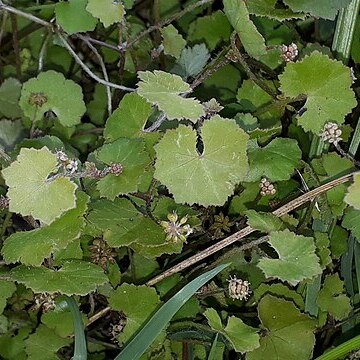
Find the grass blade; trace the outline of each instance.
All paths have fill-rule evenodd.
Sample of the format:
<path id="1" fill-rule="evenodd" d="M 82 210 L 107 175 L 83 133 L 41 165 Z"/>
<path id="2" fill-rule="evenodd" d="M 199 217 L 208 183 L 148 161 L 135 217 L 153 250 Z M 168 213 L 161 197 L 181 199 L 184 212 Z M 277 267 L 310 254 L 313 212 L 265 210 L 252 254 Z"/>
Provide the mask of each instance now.
<path id="1" fill-rule="evenodd" d="M 216 335 L 211 347 L 208 357 L 208 359 L 206 360 L 217 360 L 215 359 L 216 353 L 216 348 L 218 337 L 219 334 L 217 332 Z"/>
<path id="2" fill-rule="evenodd" d="M 87 349 L 83 323 L 80 311 L 76 302 L 72 297 L 66 297 L 66 301 L 69 307 L 72 314 L 73 318 L 75 337 L 75 346 L 74 355 L 71 360 L 87 360 Z"/>
<path id="3" fill-rule="evenodd" d="M 196 278 L 186 285 L 161 307 L 143 327 L 114 360 L 137 360 L 146 350 L 149 347 L 175 314 L 189 299 L 196 291 L 230 264 L 223 264 L 225 265 L 220 265 Z"/>
<path id="4" fill-rule="evenodd" d="M 341 359 L 345 356 L 351 352 L 359 349 L 360 347 L 360 335 L 349 340 L 342 344 L 327 352 L 319 357 L 318 357 L 314 360 L 334 360 Z"/>

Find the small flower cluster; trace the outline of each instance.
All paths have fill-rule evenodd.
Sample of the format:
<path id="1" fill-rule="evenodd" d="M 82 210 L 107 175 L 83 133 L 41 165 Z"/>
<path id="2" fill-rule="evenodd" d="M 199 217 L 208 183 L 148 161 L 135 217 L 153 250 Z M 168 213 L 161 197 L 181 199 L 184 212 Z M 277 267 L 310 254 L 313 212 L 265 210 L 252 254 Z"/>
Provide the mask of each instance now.
<path id="1" fill-rule="evenodd" d="M 68 158 L 67 154 L 60 150 L 59 149 L 56 153 L 58 164 L 58 166 L 63 168 L 65 171 L 67 173 L 71 175 L 75 173 L 78 169 L 78 162 L 77 160 L 69 159 L 69 156 Z"/>
<path id="2" fill-rule="evenodd" d="M 218 215 L 214 215 L 214 223 L 209 227 L 210 232 L 213 232 L 215 238 L 219 238 L 223 236 L 224 232 L 229 233 L 231 229 L 230 229 L 234 224 L 229 218 L 228 216 L 224 216 L 222 212 Z"/>
<path id="3" fill-rule="evenodd" d="M 43 93 L 41 92 L 39 93 L 31 93 L 28 99 L 28 103 L 31 105 L 34 105 L 38 107 L 42 107 L 48 100 L 47 96 Z"/>
<path id="4" fill-rule="evenodd" d="M 35 295 L 35 301 L 34 308 L 40 309 L 39 308 L 41 307 L 44 313 L 45 312 L 49 312 L 49 311 L 54 309 L 56 305 L 55 302 L 56 294 L 41 293 Z"/>
<path id="5" fill-rule="evenodd" d="M 219 104 L 216 100 L 216 99 L 213 98 L 203 104 L 204 109 L 206 114 L 209 118 L 215 115 L 221 111 L 224 107 Z"/>
<path id="6" fill-rule="evenodd" d="M 92 244 L 89 248 L 91 252 L 90 258 L 91 257 L 92 262 L 100 266 L 105 270 L 108 262 L 113 263 L 115 263 L 116 252 L 111 248 L 107 245 L 105 241 L 101 239 L 95 239 Z"/>
<path id="7" fill-rule="evenodd" d="M 323 141 L 336 144 L 337 143 L 342 140 L 341 135 L 342 135 L 342 131 L 341 130 L 336 123 L 328 122 L 324 127 L 322 132 L 320 136 L 323 140 Z"/>
<path id="8" fill-rule="evenodd" d="M 290 62 L 294 60 L 298 55 L 299 54 L 297 45 L 294 43 L 289 44 L 291 45 L 282 45 L 281 48 L 281 55 L 282 59 L 286 62 Z"/>
<path id="9" fill-rule="evenodd" d="M 228 289 L 229 295 L 234 301 L 235 299 L 242 300 L 247 300 L 249 297 L 251 293 L 250 284 L 248 281 L 236 278 L 236 274 L 232 277 L 231 275 L 229 280 L 226 280 L 229 282 Z"/>
<path id="10" fill-rule="evenodd" d="M 122 333 L 124 328 L 126 324 L 126 319 L 125 317 L 121 317 L 119 321 L 110 325 L 110 329 L 111 341 L 114 343 L 119 343 L 118 336 Z"/>
<path id="11" fill-rule="evenodd" d="M 123 171 L 123 167 L 121 164 L 115 163 L 111 164 L 110 166 L 105 168 L 101 170 L 97 169 L 96 165 L 94 163 L 90 162 L 85 162 L 85 168 L 84 177 L 99 179 L 104 177 L 109 174 L 113 174 L 115 176 L 119 176 Z"/>
<path id="12" fill-rule="evenodd" d="M 8 208 L 9 206 L 9 198 L 5 197 L 1 195 L 0 198 L 0 210 L 3 210 Z"/>
<path id="13" fill-rule="evenodd" d="M 166 240 L 170 242 L 174 242 L 175 243 L 180 241 L 185 242 L 187 238 L 193 231 L 193 230 L 189 224 L 186 224 L 188 220 L 187 216 L 182 217 L 179 221 L 177 213 L 175 211 L 167 215 L 168 221 L 161 221 L 160 225 L 162 226 L 166 234 Z"/>
<path id="14" fill-rule="evenodd" d="M 272 195 L 276 194 L 276 190 L 274 186 L 271 182 L 266 179 L 268 178 L 262 178 L 259 185 L 260 189 L 260 194 L 263 196 Z"/>

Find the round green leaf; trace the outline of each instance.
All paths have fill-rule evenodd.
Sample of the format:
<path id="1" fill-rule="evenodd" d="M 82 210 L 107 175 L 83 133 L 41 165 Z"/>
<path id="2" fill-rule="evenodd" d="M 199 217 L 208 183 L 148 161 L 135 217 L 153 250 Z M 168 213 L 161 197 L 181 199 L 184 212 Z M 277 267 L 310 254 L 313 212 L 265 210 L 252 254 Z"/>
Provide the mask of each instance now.
<path id="1" fill-rule="evenodd" d="M 55 5 L 55 9 L 56 19 L 57 23 L 70 35 L 75 33 L 82 32 L 90 31 L 94 30 L 97 23 L 97 19 L 96 19 L 85 9 L 88 1 L 86 0 L 70 0 L 68 1 L 61 1 Z"/>
<path id="2" fill-rule="evenodd" d="M 115 1 L 113 0 L 88 0 L 88 4 L 86 10 L 90 12 L 93 16 L 99 18 L 105 27 L 107 27 L 115 23 L 119 22 L 123 19 L 125 12 L 124 7 L 120 0 Z"/>
<path id="3" fill-rule="evenodd" d="M 355 208 L 355 209 L 360 210 L 360 174 L 355 174 L 353 178 L 353 184 L 348 187 L 348 191 L 344 199 L 346 203 L 347 203 Z"/>
<path id="4" fill-rule="evenodd" d="M 263 258 L 259 260 L 258 267 L 264 272 L 266 277 L 275 277 L 294 285 L 298 284 L 302 280 L 311 278 L 322 273 L 322 270 L 319 264 L 319 259 L 315 253 L 316 249 L 313 238 L 296 235 L 288 230 L 271 232 L 269 243 L 277 252 L 280 258 L 276 259 Z"/>
<path id="5" fill-rule="evenodd" d="M 246 360 L 285 360 L 294 359 L 294 355 L 297 360 L 306 360 L 310 359 L 315 341 L 314 331 L 316 326 L 316 321 L 301 312 L 295 307 L 293 303 L 268 295 L 261 299 L 258 308 L 259 316 L 263 325 L 267 330 L 264 337 L 260 338 L 260 347 L 247 354 Z"/>
<path id="6" fill-rule="evenodd" d="M 173 56 L 177 59 L 180 57 L 181 53 L 184 48 L 186 44 L 186 42 L 183 38 L 179 33 L 177 29 L 172 25 L 168 25 L 160 30 L 163 39 L 164 53 L 164 54 Z"/>
<path id="7" fill-rule="evenodd" d="M 21 97 L 19 103 L 25 115 L 33 121 L 41 120 L 46 111 L 52 110 L 57 116 L 61 124 L 67 127 L 79 124 L 82 116 L 86 110 L 81 87 L 72 80 L 66 80 L 64 76 L 60 73 L 51 70 L 49 71 L 40 73 L 37 78 L 33 78 L 24 83 L 21 92 Z"/>
<path id="8" fill-rule="evenodd" d="M 54 293 L 59 292 L 68 296 L 75 295 L 86 295 L 92 291 L 96 290 L 97 286 L 104 284 L 108 280 L 102 269 L 98 266 L 89 262 L 75 261 L 69 261 L 64 263 L 60 269 L 54 270 L 44 267 L 33 267 L 22 265 L 11 270 L 10 275 L 11 279 L 30 288 L 36 293 Z"/>
<path id="9" fill-rule="evenodd" d="M 295 97 L 302 94 L 308 96 L 304 107 L 305 113 L 297 116 L 299 125 L 301 125 L 305 131 L 311 131 L 318 135 L 326 123 L 330 121 L 340 124 L 344 123 L 345 117 L 357 104 L 353 90 L 351 88 L 352 83 L 350 69 L 344 65 L 341 61 L 332 60 L 327 56 L 315 50 L 311 55 L 305 57 L 302 61 L 294 63 L 288 63 L 283 74 L 279 76 L 281 86 L 281 90 L 286 96 Z"/>
<path id="10" fill-rule="evenodd" d="M 45 146 L 39 150 L 31 148 L 22 148 L 18 156 L 16 161 L 2 171 L 2 174 L 9 189 L 7 195 L 10 200 L 9 209 L 13 212 L 17 212 L 24 216 L 31 215 L 36 219 L 40 220 L 48 225 L 64 212 L 76 207 L 75 192 L 77 185 L 71 182 L 69 178 L 62 177 L 58 177 L 51 181 L 47 180 L 50 174 L 57 170 L 57 160 L 56 155 L 52 153 Z"/>
<path id="11" fill-rule="evenodd" d="M 196 147 L 197 138 L 196 132 L 187 126 L 181 125 L 176 130 L 169 130 L 155 147 L 157 156 L 155 176 L 160 182 L 167 186 L 170 192 L 174 195 L 176 202 L 192 204 L 196 203 L 204 206 L 215 205 L 223 205 L 234 190 L 235 185 L 245 178 L 248 168 L 246 150 L 248 136 L 233 120 L 225 119 L 216 116 L 205 123 L 201 130 L 201 135 L 204 147 L 203 154 L 199 153 Z"/>

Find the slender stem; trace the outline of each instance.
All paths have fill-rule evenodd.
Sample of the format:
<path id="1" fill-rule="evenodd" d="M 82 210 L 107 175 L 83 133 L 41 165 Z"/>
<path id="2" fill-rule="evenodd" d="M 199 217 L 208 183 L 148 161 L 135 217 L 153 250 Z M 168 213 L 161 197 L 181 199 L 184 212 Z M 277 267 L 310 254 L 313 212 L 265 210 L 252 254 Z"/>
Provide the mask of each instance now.
<path id="1" fill-rule="evenodd" d="M 120 90 L 132 92 L 136 90 L 135 89 L 112 83 L 104 80 L 100 78 L 91 71 L 88 67 L 80 58 L 72 48 L 71 46 L 63 36 L 63 35 L 58 32 L 57 33 L 57 34 L 59 38 L 65 47 L 67 49 L 74 59 L 81 67 L 87 74 L 99 83 L 103 84 L 103 85 L 118 89 Z"/>
<path id="2" fill-rule="evenodd" d="M 93 52 L 97 58 L 100 64 L 103 74 L 104 78 L 106 82 L 109 82 L 109 79 L 105 64 L 103 59 L 99 52 L 97 50 L 91 43 L 88 39 L 80 35 L 78 35 L 79 38 L 84 41 L 87 45 Z M 112 112 L 112 106 L 111 91 L 110 86 L 106 85 L 105 84 L 106 88 L 108 107 L 108 115 L 110 116 Z"/>
<path id="3" fill-rule="evenodd" d="M 332 50 L 336 52 L 338 58 L 347 64 L 350 56 L 351 46 L 355 29 L 356 21 L 358 16 L 360 5 L 360 0 L 352 0 L 350 4 L 345 8 L 340 10 L 338 17 L 332 46 Z"/>
<path id="4" fill-rule="evenodd" d="M 86 325 L 86 327 L 87 327 L 98 320 L 99 319 L 106 315 L 107 313 L 111 311 L 111 307 L 106 307 L 95 314 L 91 317 L 89 319 Z"/>
<path id="5" fill-rule="evenodd" d="M 146 132 L 152 132 L 157 130 L 162 124 L 164 122 L 167 120 L 167 117 L 165 113 L 162 113 L 154 122 L 153 124 L 143 131 Z"/>
<path id="6" fill-rule="evenodd" d="M 228 246 L 242 239 L 257 230 L 249 226 L 248 226 L 226 238 L 202 251 L 183 261 L 150 280 L 147 283 L 148 286 L 155 284 L 167 277 L 183 270 L 197 263 Z M 343 183 L 345 183 L 351 180 L 354 174 L 359 172 L 353 172 L 349 174 L 336 179 L 318 187 L 294 199 L 273 212 L 274 215 L 280 217 L 286 214 L 304 204 L 314 199 L 323 193 Z"/>
<path id="7" fill-rule="evenodd" d="M 170 17 L 169 18 L 162 21 L 156 25 L 151 26 L 142 32 L 138 34 L 135 38 L 131 40 L 127 43 L 123 43 L 122 49 L 128 49 L 130 48 L 142 38 L 150 33 L 163 27 L 168 25 L 174 21 L 177 20 L 188 13 L 192 11 L 198 7 L 208 4 L 214 1 L 215 0 L 202 0 L 197 2 L 186 7 L 186 8 Z"/>
<path id="8" fill-rule="evenodd" d="M 52 36 L 51 33 L 49 33 L 46 35 L 40 50 L 38 64 L 38 72 L 40 73 L 43 69 L 44 60 L 46 52 L 48 42 L 51 36 Z"/>
<path id="9" fill-rule="evenodd" d="M 83 36 L 83 38 L 85 38 L 90 42 L 100 46 L 102 46 L 115 51 L 118 52 L 120 51 L 120 48 L 118 46 L 112 45 L 100 40 L 92 38 L 89 36 Z"/>

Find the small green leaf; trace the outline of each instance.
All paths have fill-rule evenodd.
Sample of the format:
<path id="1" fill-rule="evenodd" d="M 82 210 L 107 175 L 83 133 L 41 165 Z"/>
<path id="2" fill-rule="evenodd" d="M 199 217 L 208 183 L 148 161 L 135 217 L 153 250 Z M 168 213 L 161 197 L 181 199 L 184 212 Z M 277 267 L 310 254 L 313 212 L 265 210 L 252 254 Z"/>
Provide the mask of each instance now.
<path id="1" fill-rule="evenodd" d="M 30 288 L 36 293 L 54 293 L 59 292 L 68 296 L 75 295 L 86 295 L 95 290 L 98 286 L 103 284 L 108 281 L 106 276 L 101 268 L 89 262 L 75 261 L 69 261 L 64 263 L 60 269 L 54 270 L 44 267 L 33 267 L 22 265 L 11 270 L 9 274 L 11 279 Z"/>
<path id="2" fill-rule="evenodd" d="M 121 101 L 118 108 L 116 109 L 108 119 L 104 131 L 104 136 L 109 141 L 113 141 L 121 137 L 128 138 L 139 137 L 143 136 L 143 129 L 151 113 L 151 107 L 144 98 L 135 93 L 126 94 Z"/>
<path id="3" fill-rule="evenodd" d="M 246 360 L 286 360 L 293 359 L 296 353 L 296 360 L 307 360 L 311 358 L 312 353 L 315 342 L 314 332 L 316 325 L 316 321 L 312 319 L 308 316 L 300 312 L 293 303 L 268 295 L 261 299 L 258 307 L 258 311 L 261 322 L 267 331 L 260 340 L 260 347 L 251 352 L 246 355 Z"/>
<path id="4" fill-rule="evenodd" d="M 16 285 L 13 283 L 8 281 L 2 280 L 0 280 L 0 315 L 2 314 L 6 306 L 6 300 L 14 293 L 16 289 Z"/>
<path id="5" fill-rule="evenodd" d="M 295 169 L 299 165 L 302 153 L 296 140 L 287 138 L 276 138 L 269 143 L 269 144 L 262 148 L 253 143 L 248 152 L 250 168 L 246 181 L 252 182 L 257 181 L 264 177 L 271 181 L 280 181 L 289 180 Z"/>
<path id="6" fill-rule="evenodd" d="M 95 17 L 100 19 L 104 26 L 104 27 L 108 27 L 113 24 L 122 21 L 125 14 L 125 10 L 123 5 L 121 1 L 105 0 L 88 0 L 88 4 L 86 10 L 90 13 Z"/>
<path id="7" fill-rule="evenodd" d="M 138 94 L 146 99 L 151 103 L 158 106 L 160 110 L 164 111 L 169 120 L 185 118 L 195 122 L 202 116 L 204 115 L 204 110 L 199 101 L 193 98 L 184 98 L 179 95 L 184 94 L 191 90 L 190 86 L 182 80 L 179 76 L 157 70 L 153 72 L 147 71 L 140 71 L 138 75 L 141 81 L 138 84 Z"/>
<path id="8" fill-rule="evenodd" d="M 126 324 L 124 329 L 121 333 L 119 338 L 122 342 L 126 342 L 128 340 L 141 328 L 144 323 L 159 306 L 161 303 L 160 298 L 153 287 L 151 288 L 144 285 L 138 286 L 131 284 L 123 283 L 109 296 L 109 304 L 111 308 L 117 311 L 120 311 L 126 315 Z"/>
<path id="9" fill-rule="evenodd" d="M 286 96 L 295 97 L 302 94 L 308 96 L 304 107 L 305 113 L 297 116 L 299 125 L 301 125 L 305 131 L 311 131 L 316 134 L 319 134 L 326 123 L 330 121 L 340 124 L 344 123 L 345 117 L 356 105 L 356 101 L 354 93 L 351 87 L 351 80 L 350 69 L 340 61 L 333 60 L 318 51 L 314 51 L 311 55 L 305 57 L 302 61 L 294 63 L 288 63 L 282 75 L 279 76 L 281 86 L 281 90 Z"/>
<path id="10" fill-rule="evenodd" d="M 346 203 L 354 207 L 355 209 L 360 210 L 360 174 L 356 173 L 353 177 L 353 183 L 348 187 L 348 191 L 344 199 Z"/>
<path id="11" fill-rule="evenodd" d="M 116 198 L 113 202 L 108 200 L 99 200 L 92 205 L 92 210 L 87 218 L 97 228 L 103 232 L 104 238 L 110 246 L 114 247 L 127 246 L 136 242 L 145 245 L 160 245 L 164 243 L 165 238 L 165 234 L 162 228 L 152 220 L 140 213 L 132 204 L 129 200 Z"/>
<path id="12" fill-rule="evenodd" d="M 334 20 L 339 10 L 347 6 L 352 0 L 315 0 L 317 1 L 310 0 L 284 0 L 284 3 L 289 6 L 293 10 L 299 12 L 303 12 L 308 13 L 315 17 L 326 18 L 324 19 Z"/>
<path id="13" fill-rule="evenodd" d="M 51 70 L 40 73 L 37 78 L 33 78 L 24 83 L 22 89 L 19 103 L 25 115 L 33 121 L 41 120 L 43 116 L 47 111 L 52 110 L 56 115 L 63 126 L 68 127 L 79 124 L 82 116 L 86 110 L 81 87 L 72 80 L 66 80 L 62 74 Z"/>
<path id="14" fill-rule="evenodd" d="M 251 351 L 259 347 L 259 335 L 257 334 L 258 330 L 245 324 L 242 320 L 233 316 L 229 316 L 227 324 L 225 329 L 222 324 L 219 316 L 215 310 L 209 307 L 204 313 L 204 315 L 208 320 L 210 327 L 216 331 L 222 334 L 229 340 L 233 347 L 235 351 L 243 353 Z"/>
<path id="15" fill-rule="evenodd" d="M 319 264 L 319 259 L 315 253 L 316 249 L 313 238 L 297 235 L 287 230 L 271 233 L 269 243 L 275 249 L 279 256 L 279 259 L 274 259 L 264 258 L 260 259 L 258 265 L 267 278 L 274 277 L 288 282 L 292 285 L 296 285 L 302 280 L 311 278 L 322 273 L 322 270 Z"/>
<path id="16" fill-rule="evenodd" d="M 229 39 L 231 32 L 231 26 L 226 16 L 222 11 L 215 11 L 210 15 L 199 17 L 190 25 L 189 32 L 188 40 L 192 42 L 205 42 L 206 45 L 211 51 L 215 49 L 218 44 L 222 41 Z"/>
<path id="17" fill-rule="evenodd" d="M 98 181 L 97 186 L 101 196 L 113 200 L 117 196 L 121 194 L 128 194 L 134 192 L 136 192 L 147 167 L 150 165 L 151 160 L 149 155 L 145 149 L 145 142 L 141 139 L 134 139 L 120 138 L 109 144 L 105 144 L 97 151 L 96 155 L 97 159 L 109 166 L 113 163 L 122 164 L 123 170 L 120 175 L 109 174 Z"/>
<path id="18" fill-rule="evenodd" d="M 25 342 L 26 346 L 25 350 L 28 356 L 27 359 L 30 360 L 60 360 L 56 353 L 61 348 L 67 345 L 69 345 L 70 341 L 69 339 L 60 337 L 51 330 L 44 325 L 40 325 L 37 329 L 35 333 L 30 335 L 28 339 Z"/>
<path id="19" fill-rule="evenodd" d="M 357 210 L 353 208 L 348 208 L 346 211 L 342 221 L 342 226 L 346 229 L 350 231 L 357 239 L 360 239 L 360 210 Z"/>
<path id="20" fill-rule="evenodd" d="M 84 224 L 84 220 L 83 216 L 87 208 L 87 203 L 90 199 L 84 192 L 78 192 L 76 208 L 68 211 L 49 225 L 44 227 L 25 232 L 17 232 L 11 235 L 5 240 L 1 253 L 7 263 L 13 263 L 19 261 L 26 265 L 31 265 L 40 266 L 44 259 L 56 251 L 63 249 L 81 235 L 81 230 Z"/>
<path id="21" fill-rule="evenodd" d="M 282 230 L 285 226 L 283 222 L 282 222 L 280 218 L 270 213 L 260 212 L 253 210 L 249 210 L 245 212 L 248 219 L 247 224 L 257 230 L 268 233 L 274 231 Z"/>
<path id="22" fill-rule="evenodd" d="M 88 0 L 70 0 L 68 1 L 61 1 L 55 5 L 55 9 L 56 19 L 57 23 L 70 35 L 75 33 L 82 32 L 91 31 L 95 29 L 97 21 L 90 13 L 85 10 Z"/>
<path id="23" fill-rule="evenodd" d="M 186 41 L 183 38 L 179 33 L 177 29 L 172 25 L 168 25 L 160 30 L 163 39 L 164 53 L 164 54 L 173 56 L 174 58 L 178 59 L 180 56 L 182 51 L 186 45 Z"/>
<path id="24" fill-rule="evenodd" d="M 259 32 L 253 22 L 251 21 L 249 11 L 246 4 L 244 0 L 224 0 L 224 11 L 228 18 L 231 24 L 236 31 L 247 53 L 252 57 L 258 60 L 261 56 L 266 54 L 266 46 L 265 41 L 263 37 Z"/>
<path id="25" fill-rule="evenodd" d="M 75 197 L 75 191 L 77 186 L 67 178 L 63 177 L 59 177 L 54 180 L 48 181 L 47 179 L 49 175 L 57 170 L 57 160 L 56 155 L 51 153 L 45 146 L 41 150 L 22 148 L 18 156 L 16 161 L 2 171 L 2 174 L 9 188 L 7 195 L 10 200 L 9 210 L 13 212 L 18 212 L 24 216 L 31 215 L 36 219 L 42 220 L 45 224 L 49 224 L 66 211 L 76 207 Z"/>
<path id="26" fill-rule="evenodd" d="M 13 119 L 22 117 L 22 112 L 19 106 L 19 101 L 21 90 L 21 83 L 17 79 L 9 78 L 4 80 L 0 87 L 0 114 L 7 118 Z"/>
<path id="27" fill-rule="evenodd" d="M 192 204 L 196 203 L 204 206 L 215 205 L 223 205 L 227 199 L 232 194 L 237 183 L 244 179 L 248 169 L 246 153 L 246 147 L 248 135 L 236 125 L 235 121 L 215 116 L 204 124 L 201 130 L 201 134 L 204 147 L 202 155 L 196 150 L 197 133 L 188 126 L 180 125 L 176 130 L 169 130 L 155 147 L 157 155 L 155 177 L 166 186 L 174 196 L 176 202 Z"/>
<path id="28" fill-rule="evenodd" d="M 174 65 L 173 71 L 177 74 L 185 78 L 197 76 L 203 69 L 206 65 L 210 57 L 209 51 L 204 44 L 197 44 L 192 47 L 188 47 L 183 50 L 180 58 L 175 66 Z"/>
<path id="29" fill-rule="evenodd" d="M 319 293 L 317 300 L 317 303 L 321 310 L 328 312 L 332 316 L 337 320 L 342 320 L 346 318 L 352 309 L 349 298 L 345 295 L 344 290 L 344 283 L 340 279 L 338 274 L 326 276 L 323 286 Z"/>
<path id="30" fill-rule="evenodd" d="M 23 126 L 20 120 L 14 121 L 4 119 L 0 121 L 0 148 L 2 147 L 6 151 L 13 150 L 14 146 L 18 143 L 23 139 L 25 135 Z"/>

